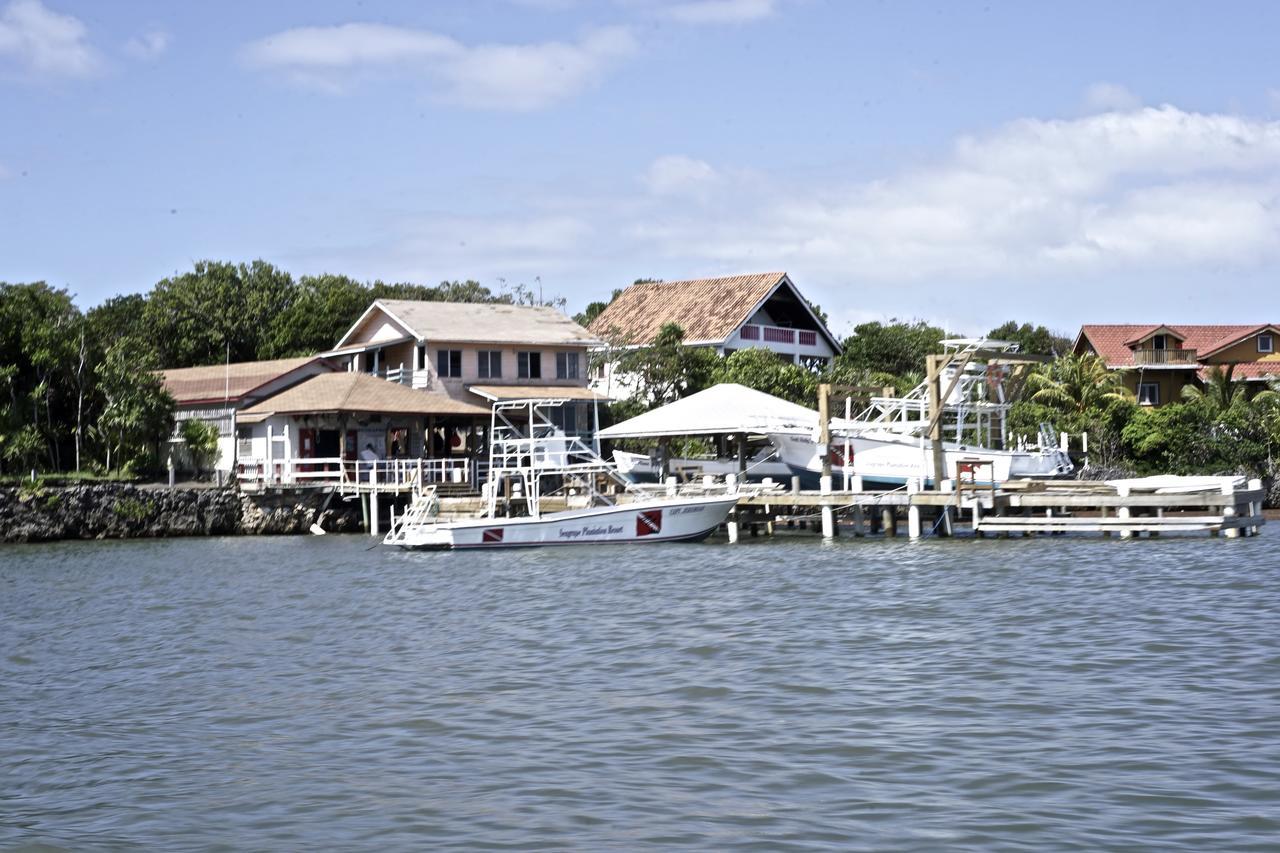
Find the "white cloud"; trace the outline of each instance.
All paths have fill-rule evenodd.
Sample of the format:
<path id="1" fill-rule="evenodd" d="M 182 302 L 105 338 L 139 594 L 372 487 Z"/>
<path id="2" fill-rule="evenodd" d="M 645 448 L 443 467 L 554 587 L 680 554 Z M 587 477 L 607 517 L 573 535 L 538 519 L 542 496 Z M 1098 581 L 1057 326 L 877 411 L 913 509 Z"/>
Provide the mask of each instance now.
<path id="1" fill-rule="evenodd" d="M 0 13 L 0 60 L 8 60 L 27 72 L 39 75 L 74 77 L 90 77 L 101 69 L 101 61 L 96 51 L 87 42 L 87 29 L 78 18 L 53 12 L 37 0 L 12 0 Z"/>
<path id="2" fill-rule="evenodd" d="M 488 44 L 468 46 L 446 36 L 423 30 L 377 24 L 354 23 L 338 26 L 291 29 L 247 45 L 243 58 L 253 67 L 286 72 L 294 81 L 336 92 L 347 88 L 353 77 L 372 73 L 399 74 L 424 79 L 441 99 L 471 107 L 489 109 L 534 110 L 570 97 L 594 85 L 616 62 L 636 52 L 636 41 L 624 27 L 592 31 L 576 42 L 547 42 L 519 45 Z"/>
<path id="3" fill-rule="evenodd" d="M 168 49 L 170 41 L 170 35 L 165 31 L 155 29 L 129 39 L 124 46 L 124 51 L 132 57 L 141 61 L 150 61 L 156 59 Z"/>
<path id="4" fill-rule="evenodd" d="M 1117 84 L 1102 82 L 1094 84 L 1087 89 L 1084 98 L 1084 106 L 1087 112 L 1131 111 L 1142 106 L 1141 99 L 1125 87 Z"/>
<path id="5" fill-rule="evenodd" d="M 1034 278 L 1136 268 L 1241 267 L 1280 257 L 1280 123 L 1186 112 L 1168 106 L 1061 121 L 1022 120 L 990 134 L 959 139 L 950 157 L 937 165 L 879 181 L 833 189 L 801 185 L 745 186 L 723 180 L 703 206 L 655 210 L 626 227 L 634 239 L 666 257 L 700 258 L 714 264 L 750 268 L 760 264 L 795 267 L 819 275 L 881 281 L 977 280 L 986 277 Z"/>
<path id="6" fill-rule="evenodd" d="M 694 2 L 681 2 L 665 8 L 661 11 L 662 16 L 687 24 L 726 24 L 750 22 L 771 16 L 776 8 L 776 0 L 694 0 Z"/>
<path id="7" fill-rule="evenodd" d="M 719 176 L 714 168 L 704 161 L 681 155 L 668 155 L 659 158 L 652 162 L 642 179 L 650 192 L 656 195 L 700 195 L 718 180 Z"/>

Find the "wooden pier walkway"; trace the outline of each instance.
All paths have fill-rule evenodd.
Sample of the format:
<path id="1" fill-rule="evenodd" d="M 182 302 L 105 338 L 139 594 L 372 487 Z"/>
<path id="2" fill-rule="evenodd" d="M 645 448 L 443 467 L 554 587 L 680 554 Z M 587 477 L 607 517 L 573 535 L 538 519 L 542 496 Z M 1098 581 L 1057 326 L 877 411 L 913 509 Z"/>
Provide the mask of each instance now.
<path id="1" fill-rule="evenodd" d="M 1185 491 L 1084 481 L 1015 481 L 995 487 L 966 485 L 957 491 L 918 491 L 910 487 L 892 491 L 787 491 L 780 488 L 743 495 L 729 524 L 730 540 L 736 542 L 740 530 L 773 532 L 775 524 L 816 521 L 825 538 L 837 535 L 841 518 L 855 537 L 877 532 L 895 537 L 901 520 L 906 520 L 908 536 L 914 539 L 929 533 L 952 536 L 962 524 L 975 536 L 1092 533 L 1129 538 L 1137 536 L 1197 532 L 1233 537 L 1256 535 L 1265 522 L 1262 511 L 1264 496 L 1261 481 L 1253 480 L 1243 489 L 1228 484 L 1216 491 Z"/>

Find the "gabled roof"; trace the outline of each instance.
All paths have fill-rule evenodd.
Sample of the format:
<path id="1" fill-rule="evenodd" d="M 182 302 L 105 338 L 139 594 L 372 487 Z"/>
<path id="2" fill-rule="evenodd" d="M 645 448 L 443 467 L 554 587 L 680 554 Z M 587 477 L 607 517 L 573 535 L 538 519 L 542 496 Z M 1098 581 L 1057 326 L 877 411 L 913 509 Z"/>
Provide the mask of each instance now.
<path id="1" fill-rule="evenodd" d="M 423 415 L 430 414 L 461 415 L 489 415 L 488 407 L 453 398 L 445 394 L 412 389 L 399 384 L 358 372 L 339 372 L 317 375 L 246 408 L 242 414 L 251 416 L 265 414 L 358 413 Z"/>
<path id="2" fill-rule="evenodd" d="M 818 412 L 737 383 L 722 383 L 599 431 L 599 437 L 605 439 L 694 435 L 812 431 L 818 425 Z"/>
<path id="3" fill-rule="evenodd" d="M 335 350 L 348 346 L 353 335 L 374 311 L 383 311 L 418 340 L 470 343 L 564 345 L 589 345 L 599 343 L 589 332 L 557 309 L 543 306 L 527 306 L 496 303 L 469 303 L 397 300 L 375 300 L 336 345 Z"/>
<path id="4" fill-rule="evenodd" d="M 1171 335 L 1181 341 L 1185 341 L 1185 335 L 1178 332 L 1178 330 L 1166 325 L 1160 325 L 1156 326 L 1152 326 L 1140 332 L 1125 342 L 1127 346 L 1132 346 L 1144 340 L 1157 334 L 1162 334 Z"/>
<path id="5" fill-rule="evenodd" d="M 1274 324 L 1262 324 L 1257 326 L 1250 327 L 1242 333 L 1234 332 L 1230 333 L 1221 339 L 1205 348 L 1200 349 L 1197 354 L 1201 357 L 1206 357 L 1214 355 L 1221 351 L 1229 348 L 1255 335 L 1269 330 L 1274 334 L 1280 331 Z"/>
<path id="6" fill-rule="evenodd" d="M 322 360 L 316 356 L 225 364 L 162 370 L 157 372 L 166 389 L 179 405 L 227 401 L 238 402 L 254 391 L 303 367 Z"/>
<path id="7" fill-rule="evenodd" d="M 1223 342 L 1233 343 L 1261 327 L 1238 325 L 1190 325 L 1182 324 L 1169 326 L 1146 324 L 1090 324 L 1082 326 L 1074 347 L 1078 350 L 1082 341 L 1087 341 L 1110 367 L 1120 367 L 1133 366 L 1133 352 L 1130 348 L 1131 344 L 1139 342 L 1152 333 L 1162 328 L 1168 328 L 1181 339 L 1184 348 L 1196 350 L 1198 358 L 1203 358 L 1210 350 L 1223 348 Z"/>
<path id="8" fill-rule="evenodd" d="M 677 323 L 684 331 L 686 344 L 721 344 L 747 321 L 779 287 L 791 287 L 798 300 L 813 317 L 817 329 L 837 351 L 839 344 L 812 311 L 784 272 L 768 273 L 667 282 L 633 284 L 622 292 L 589 326 L 590 331 L 599 337 L 612 336 L 631 344 L 646 344 L 653 341 L 662 327 L 668 323 Z"/>

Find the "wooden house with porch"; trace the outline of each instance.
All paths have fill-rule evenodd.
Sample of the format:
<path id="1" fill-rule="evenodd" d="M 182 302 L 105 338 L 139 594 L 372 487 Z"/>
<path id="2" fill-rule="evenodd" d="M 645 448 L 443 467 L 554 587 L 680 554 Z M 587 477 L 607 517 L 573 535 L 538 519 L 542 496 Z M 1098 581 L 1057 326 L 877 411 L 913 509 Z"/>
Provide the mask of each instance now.
<path id="1" fill-rule="evenodd" d="M 1158 406 L 1178 401 L 1185 386 L 1202 384 L 1208 370 L 1216 365 L 1231 377 L 1257 389 L 1263 388 L 1269 380 L 1280 377 L 1280 326 L 1269 324 L 1242 325 L 1093 324 L 1082 326 L 1074 344 L 1075 354 L 1096 354 L 1102 358 L 1109 369 L 1123 371 L 1125 384 L 1141 405 Z"/>
<path id="2" fill-rule="evenodd" d="M 685 346 L 712 347 L 718 354 L 726 356 L 740 349 L 761 348 L 774 352 L 780 359 L 819 370 L 842 351 L 839 343 L 784 271 L 716 278 L 634 284 L 622 291 L 589 326 L 590 332 L 616 349 L 651 345 L 664 325 L 675 323 L 683 329 Z M 601 361 L 592 387 L 612 397 L 628 397 L 632 390 L 628 377 L 619 375 L 607 358 Z"/>
<path id="3" fill-rule="evenodd" d="M 489 406 L 457 399 L 439 392 L 417 390 L 363 373 L 345 371 L 317 375 L 237 413 L 237 454 L 241 483 L 256 485 L 301 485 L 329 483 L 394 483 L 407 481 L 475 484 L 479 466 L 483 461 L 475 436 L 488 428 Z M 446 433 L 456 439 L 446 445 L 439 440 Z"/>

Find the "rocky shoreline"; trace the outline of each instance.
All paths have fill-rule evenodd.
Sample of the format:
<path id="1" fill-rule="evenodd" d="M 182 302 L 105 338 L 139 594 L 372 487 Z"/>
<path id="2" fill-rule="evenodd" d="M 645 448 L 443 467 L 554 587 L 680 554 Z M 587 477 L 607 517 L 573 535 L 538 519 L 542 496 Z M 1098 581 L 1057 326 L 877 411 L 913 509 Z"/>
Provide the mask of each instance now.
<path id="1" fill-rule="evenodd" d="M 306 534 L 315 522 L 328 532 L 358 532 L 361 528 L 360 505 L 334 500 L 325 508 L 326 494 L 315 492 L 261 495 L 247 495 L 230 488 L 148 488 L 125 484 L 98 484 L 61 487 L 0 487 L 0 542 L 36 542 L 76 539 L 112 539 L 228 535 Z"/>

